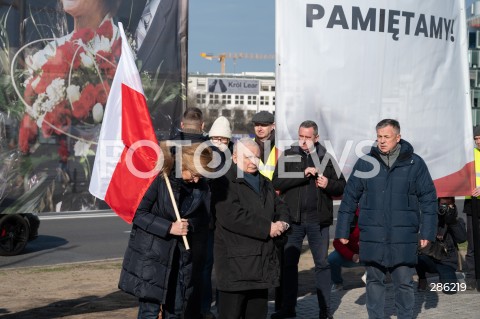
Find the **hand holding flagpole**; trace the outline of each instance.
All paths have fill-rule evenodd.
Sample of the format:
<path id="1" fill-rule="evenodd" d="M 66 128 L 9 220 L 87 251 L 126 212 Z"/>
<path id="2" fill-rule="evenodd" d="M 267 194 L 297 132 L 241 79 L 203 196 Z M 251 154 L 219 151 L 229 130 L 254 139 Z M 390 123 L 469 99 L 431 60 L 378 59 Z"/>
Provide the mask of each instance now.
<path id="1" fill-rule="evenodd" d="M 175 198 L 174 197 L 170 182 L 167 174 L 164 172 L 163 174 L 169 193 L 175 213 L 178 222 L 179 221 L 182 220 L 181 219 L 176 202 Z M 182 236 L 184 244 L 187 250 L 189 250 L 190 249 L 187 238 L 185 235 Z"/>

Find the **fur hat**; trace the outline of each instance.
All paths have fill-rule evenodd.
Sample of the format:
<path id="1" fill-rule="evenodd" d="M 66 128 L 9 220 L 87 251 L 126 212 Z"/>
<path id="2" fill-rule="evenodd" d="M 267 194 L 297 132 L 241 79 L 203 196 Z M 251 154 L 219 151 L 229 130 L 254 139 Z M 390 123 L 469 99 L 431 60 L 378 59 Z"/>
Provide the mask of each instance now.
<path id="1" fill-rule="evenodd" d="M 232 135 L 230 124 L 227 118 L 223 116 L 219 116 L 214 122 L 211 127 L 209 134 L 210 137 L 218 136 L 219 137 L 225 137 L 231 139 Z"/>
<path id="2" fill-rule="evenodd" d="M 478 126 L 474 126 L 473 129 L 473 137 L 478 136 L 480 136 L 480 125 L 476 125 Z"/>

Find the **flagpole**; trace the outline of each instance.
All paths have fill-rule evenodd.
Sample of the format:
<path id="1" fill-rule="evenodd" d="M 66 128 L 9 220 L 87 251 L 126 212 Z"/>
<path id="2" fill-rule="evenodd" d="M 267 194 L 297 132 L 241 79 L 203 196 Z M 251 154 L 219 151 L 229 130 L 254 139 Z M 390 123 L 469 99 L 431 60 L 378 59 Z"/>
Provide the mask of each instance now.
<path id="1" fill-rule="evenodd" d="M 177 220 L 178 221 L 182 220 L 181 219 L 176 202 L 175 198 L 174 197 L 170 182 L 167 174 L 164 172 L 163 174 L 169 193 L 174 209 Z M 190 249 L 187 238 L 185 235 L 182 236 L 184 244 L 187 250 L 189 250 Z"/>

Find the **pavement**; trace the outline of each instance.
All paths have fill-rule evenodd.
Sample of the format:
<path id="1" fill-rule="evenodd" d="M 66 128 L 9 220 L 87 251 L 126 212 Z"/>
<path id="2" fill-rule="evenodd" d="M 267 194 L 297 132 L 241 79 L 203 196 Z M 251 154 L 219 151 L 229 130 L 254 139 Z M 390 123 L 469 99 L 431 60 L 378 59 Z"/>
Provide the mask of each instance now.
<path id="1" fill-rule="evenodd" d="M 432 291 L 428 291 L 434 284 L 438 282 L 438 277 L 428 277 L 429 289 L 425 292 L 415 292 L 415 301 L 414 314 L 413 318 L 427 318 L 464 319 L 480 318 L 480 294 L 475 291 L 467 291 L 458 293 L 454 295 L 447 295 L 441 292 Z M 347 287 L 343 290 L 331 294 L 331 305 L 335 319 L 349 319 L 353 318 L 357 319 L 368 318 L 367 312 L 365 304 L 366 300 L 365 287 L 356 287 L 356 281 L 351 288 Z M 296 311 L 297 313 L 297 318 L 318 318 L 318 307 L 317 300 L 315 295 L 306 295 L 298 298 Z M 390 282 L 387 286 L 385 305 L 385 318 L 398 318 L 395 314 L 394 297 L 394 291 L 393 286 Z M 274 303 L 272 300 L 269 304 L 269 315 L 274 312 Z M 363 275 L 363 269 L 358 275 L 359 278 Z M 463 277 L 458 283 L 464 283 Z"/>
<path id="2" fill-rule="evenodd" d="M 427 292 L 416 292 L 416 276 L 414 276 L 415 284 L 415 297 L 414 318 L 457 319 L 473 319 L 480 318 L 480 293 L 474 290 L 463 291 L 453 295 L 448 295 L 434 290 L 434 284 L 439 282 L 437 276 L 431 276 L 427 278 L 428 282 Z M 364 267 L 348 268 L 343 268 L 342 273 L 344 281 L 344 289 L 331 293 L 331 305 L 335 319 L 360 319 L 367 318 L 365 285 L 361 278 L 364 273 Z M 297 318 L 306 319 L 318 318 L 318 305 L 315 290 L 313 261 L 308 246 L 304 247 L 299 264 L 299 293 L 296 310 Z M 393 283 L 387 283 L 385 306 L 385 318 L 396 319 Z M 270 294 L 268 319 L 274 311 L 273 290 Z M 460 284 L 465 283 L 462 272 L 457 272 Z M 216 310 L 213 306 L 212 313 L 216 314 Z"/>

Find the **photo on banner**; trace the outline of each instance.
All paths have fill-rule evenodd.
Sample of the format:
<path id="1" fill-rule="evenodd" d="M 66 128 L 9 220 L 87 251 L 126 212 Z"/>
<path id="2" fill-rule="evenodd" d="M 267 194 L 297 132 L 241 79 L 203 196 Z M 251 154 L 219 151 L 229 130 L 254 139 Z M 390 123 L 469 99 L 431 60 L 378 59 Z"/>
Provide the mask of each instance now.
<path id="1" fill-rule="evenodd" d="M 460 196 L 469 194 L 474 185 L 472 127 L 469 85 L 465 4 L 462 0 L 442 2 L 435 1 L 393 0 L 388 2 L 376 0 L 366 2 L 357 0 L 331 1 L 322 0 L 306 1 L 276 0 L 276 108 L 277 146 L 282 147 L 281 142 L 296 140 L 296 128 L 304 119 L 313 119 L 319 126 L 320 140 L 335 157 L 346 177 L 350 176 L 354 164 L 358 158 L 368 153 L 376 138 L 375 126 L 382 119 L 391 118 L 400 121 L 402 137 L 411 142 L 415 150 L 426 162 L 440 196 Z"/>
<path id="2" fill-rule="evenodd" d="M 0 212 L 31 212 L 80 211 L 108 209 L 106 204 L 92 196 L 88 191 L 97 144 L 106 104 L 121 52 L 121 42 L 117 22 L 123 22 L 129 44 L 134 51 L 156 137 L 168 140 L 184 109 L 184 91 L 186 80 L 186 29 L 188 0 L 23 0 L 1 5 L 0 10 L 0 75 L 2 84 L 0 98 L 0 168 L 2 183 L 0 190 Z"/>

